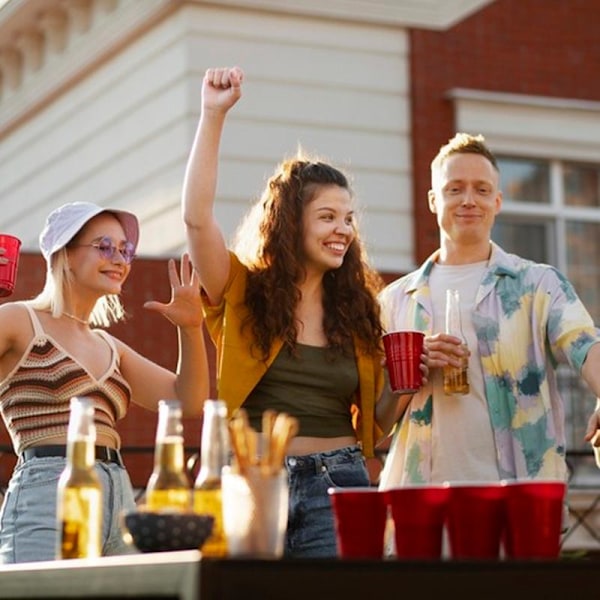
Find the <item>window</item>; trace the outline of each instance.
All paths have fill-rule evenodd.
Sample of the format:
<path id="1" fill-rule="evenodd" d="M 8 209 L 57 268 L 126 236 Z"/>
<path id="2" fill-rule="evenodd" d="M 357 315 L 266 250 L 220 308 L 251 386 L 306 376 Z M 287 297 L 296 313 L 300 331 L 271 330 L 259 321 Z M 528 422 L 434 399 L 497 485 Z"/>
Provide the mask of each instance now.
<path id="1" fill-rule="evenodd" d="M 596 323 L 600 322 L 600 166 L 595 164 L 501 156 L 498 161 L 501 174 L 501 188 L 503 192 L 503 207 L 492 232 L 492 238 L 506 250 L 536 261 L 554 265 L 568 277 Z M 566 402 L 567 439 L 568 449 L 587 449 L 588 445 L 582 441 L 587 420 L 595 405 L 595 398 L 583 381 L 570 370 L 561 368 L 558 372 L 561 391 Z"/>

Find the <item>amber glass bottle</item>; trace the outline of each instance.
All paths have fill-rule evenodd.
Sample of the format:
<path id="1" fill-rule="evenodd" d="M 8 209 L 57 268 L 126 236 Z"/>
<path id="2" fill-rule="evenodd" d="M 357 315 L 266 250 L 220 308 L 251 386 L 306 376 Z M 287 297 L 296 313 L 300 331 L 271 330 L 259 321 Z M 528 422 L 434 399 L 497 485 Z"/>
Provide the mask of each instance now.
<path id="1" fill-rule="evenodd" d="M 62 559 L 99 557 L 101 553 L 102 507 L 102 493 L 100 481 L 95 469 L 95 444 L 96 432 L 94 422 L 94 407 L 91 399 L 75 397 L 71 399 L 67 444 L 67 464 L 59 479 L 57 493 L 57 528 L 58 534 L 57 557 Z"/>
<path id="2" fill-rule="evenodd" d="M 470 389 L 468 375 L 468 356 L 464 355 L 461 367 L 449 366 L 444 367 L 443 372 L 443 386 L 445 394 L 468 394 Z M 466 340 L 462 330 L 460 307 L 460 300 L 459 291 L 450 289 L 446 293 L 446 333 L 460 338 L 463 343 L 463 350 L 467 350 Z"/>
<path id="3" fill-rule="evenodd" d="M 154 466 L 146 488 L 146 505 L 149 510 L 158 512 L 163 511 L 178 511 L 185 512 L 191 510 L 191 485 L 185 469 L 184 460 L 184 444 L 181 403 L 176 400 L 160 400 L 159 405 L 159 412 L 155 443 Z"/>
<path id="4" fill-rule="evenodd" d="M 204 404 L 204 415 L 201 440 L 201 466 L 194 487 L 194 510 L 198 513 L 207 513 L 215 516 L 215 521 L 212 534 L 202 547 L 202 554 L 206 556 L 225 556 L 227 552 L 227 545 L 223 527 L 221 483 L 221 474 L 223 467 L 228 464 L 229 454 L 229 434 L 227 426 L 227 411 L 225 403 L 221 400 L 206 400 Z"/>

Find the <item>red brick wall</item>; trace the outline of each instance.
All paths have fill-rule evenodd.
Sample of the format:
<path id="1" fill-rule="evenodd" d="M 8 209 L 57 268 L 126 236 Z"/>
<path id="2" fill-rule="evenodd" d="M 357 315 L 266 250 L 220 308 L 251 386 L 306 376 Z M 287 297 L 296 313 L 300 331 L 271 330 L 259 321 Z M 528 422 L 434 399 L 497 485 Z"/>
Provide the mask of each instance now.
<path id="1" fill-rule="evenodd" d="M 419 263 L 438 246 L 437 224 L 427 207 L 427 192 L 429 188 L 429 164 L 441 145 L 455 133 L 452 102 L 444 97 L 446 91 L 456 87 L 503 92 L 600 101 L 600 39 L 598 31 L 600 20 L 600 2 L 593 0 L 496 0 L 488 6 L 449 30 L 440 32 L 414 29 L 411 33 L 411 73 L 416 259 Z"/>
<path id="2" fill-rule="evenodd" d="M 122 299 L 129 316 L 126 322 L 113 326 L 109 331 L 146 357 L 169 369 L 175 369 L 177 361 L 177 339 L 176 330 L 163 316 L 143 308 L 144 302 L 152 299 L 167 302 L 170 296 L 166 259 L 142 259 L 135 260 L 131 274 L 125 285 Z M 124 458 L 135 486 L 144 487 L 151 471 L 157 414 L 132 405 L 126 418 L 117 425 L 124 449 Z M 42 289 L 45 278 L 45 263 L 40 254 L 23 253 L 20 258 L 15 293 L 7 301 L 33 298 Z M 200 446 L 200 420 L 186 419 L 183 424 L 188 457 Z M 0 484 L 7 481 L 15 461 L 13 454 L 6 451 L 0 458 Z M 3 424 L 0 428 L 0 445 L 11 445 Z M 214 354 L 212 345 L 207 338 L 211 361 L 214 362 Z"/>

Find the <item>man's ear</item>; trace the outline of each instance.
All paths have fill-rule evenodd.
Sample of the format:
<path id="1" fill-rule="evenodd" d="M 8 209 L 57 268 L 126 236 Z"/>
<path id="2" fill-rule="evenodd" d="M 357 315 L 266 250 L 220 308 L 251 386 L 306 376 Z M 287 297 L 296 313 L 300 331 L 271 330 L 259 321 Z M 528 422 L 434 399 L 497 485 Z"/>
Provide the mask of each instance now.
<path id="1" fill-rule="evenodd" d="M 502 206 L 503 196 L 501 191 L 498 191 L 498 193 L 495 200 L 496 207 L 495 214 L 496 216 L 500 211 Z"/>
<path id="2" fill-rule="evenodd" d="M 430 211 L 435 214 L 437 211 L 435 201 L 435 193 L 431 188 L 428 192 L 428 203 Z"/>

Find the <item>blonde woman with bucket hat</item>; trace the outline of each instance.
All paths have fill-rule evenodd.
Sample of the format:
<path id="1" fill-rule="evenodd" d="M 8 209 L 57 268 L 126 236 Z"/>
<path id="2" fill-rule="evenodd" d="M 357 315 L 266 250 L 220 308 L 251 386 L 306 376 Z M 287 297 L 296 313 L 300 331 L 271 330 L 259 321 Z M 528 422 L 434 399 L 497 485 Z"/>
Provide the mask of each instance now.
<path id="1" fill-rule="evenodd" d="M 123 541 L 119 521 L 120 511 L 135 508 L 133 489 L 119 452 L 120 440 L 116 425 L 126 414 L 131 402 L 150 410 L 157 410 L 159 399 L 179 398 L 186 417 L 199 417 L 209 390 L 208 367 L 203 335 L 198 280 L 187 255 L 183 254 L 179 276 L 173 259 L 168 266 L 172 295 L 170 303 L 146 302 L 145 307 L 160 313 L 177 326 L 180 350 L 177 372 L 172 372 L 145 358 L 103 329 L 123 319 L 125 313 L 118 297 L 131 269 L 139 238 L 138 220 L 132 213 L 83 202 L 62 205 L 49 215 L 39 239 L 40 248 L 48 267 L 43 291 L 31 301 L 6 303 L 0 307 L 0 412 L 18 458 L 0 512 L 0 561 L 4 564 L 54 559 L 56 543 L 56 490 L 58 479 L 66 463 L 66 447 L 70 400 L 74 395 L 93 398 L 97 436 L 95 465 L 103 486 L 103 555 L 111 555 L 132 552 Z"/>

